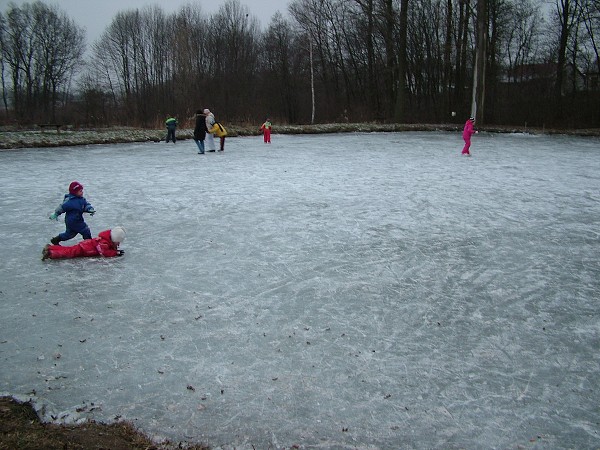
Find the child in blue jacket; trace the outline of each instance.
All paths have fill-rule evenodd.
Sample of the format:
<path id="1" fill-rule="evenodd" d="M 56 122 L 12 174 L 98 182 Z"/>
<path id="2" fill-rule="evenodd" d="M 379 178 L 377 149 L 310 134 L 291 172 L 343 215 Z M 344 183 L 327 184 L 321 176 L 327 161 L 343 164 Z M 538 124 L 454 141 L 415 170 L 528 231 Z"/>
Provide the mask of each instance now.
<path id="1" fill-rule="evenodd" d="M 69 186 L 69 193 L 65 195 L 62 204 L 58 206 L 53 214 L 49 218 L 52 220 L 58 220 L 58 216 L 65 213 L 65 219 L 66 231 L 52 238 L 50 243 L 57 245 L 62 241 L 70 240 L 78 234 L 82 235 L 83 239 L 91 239 L 91 233 L 90 229 L 83 219 L 83 213 L 86 212 L 93 216 L 95 212 L 93 207 L 83 196 L 83 185 L 76 181 L 72 181 Z"/>

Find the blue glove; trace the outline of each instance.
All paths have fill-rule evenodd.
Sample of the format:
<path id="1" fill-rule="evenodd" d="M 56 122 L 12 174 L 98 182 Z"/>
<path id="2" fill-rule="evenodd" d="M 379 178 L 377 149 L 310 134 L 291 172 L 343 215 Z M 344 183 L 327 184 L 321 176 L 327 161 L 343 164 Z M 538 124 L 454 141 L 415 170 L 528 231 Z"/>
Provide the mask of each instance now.
<path id="1" fill-rule="evenodd" d="M 56 213 L 52 213 L 49 217 L 50 220 L 56 220 L 57 222 L 58 218 L 58 215 Z"/>

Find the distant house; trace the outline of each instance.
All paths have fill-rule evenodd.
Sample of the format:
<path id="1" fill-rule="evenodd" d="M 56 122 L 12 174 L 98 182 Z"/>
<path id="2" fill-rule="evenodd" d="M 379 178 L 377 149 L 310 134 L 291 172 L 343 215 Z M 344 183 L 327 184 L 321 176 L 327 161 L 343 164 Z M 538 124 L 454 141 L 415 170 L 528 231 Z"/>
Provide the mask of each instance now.
<path id="1" fill-rule="evenodd" d="M 523 83 L 531 81 L 540 81 L 545 80 L 553 82 L 556 78 L 556 70 L 557 65 L 554 63 L 541 63 L 537 64 L 524 64 L 516 66 L 515 67 L 505 71 L 502 82 L 513 83 Z"/>
<path id="2" fill-rule="evenodd" d="M 539 87 L 543 86 L 549 88 L 555 85 L 556 80 L 557 64 L 549 62 L 548 63 L 528 64 L 519 65 L 504 72 L 500 80 L 501 83 L 518 84 L 529 84 L 534 83 Z M 566 75 L 564 85 L 564 92 L 569 93 L 575 91 L 600 91 L 600 77 L 598 71 L 589 71 L 584 73 L 569 63 L 566 68 Z"/>
<path id="3" fill-rule="evenodd" d="M 598 71 L 588 71 L 585 75 L 585 86 L 586 90 L 593 91 L 600 91 L 600 72 Z"/>

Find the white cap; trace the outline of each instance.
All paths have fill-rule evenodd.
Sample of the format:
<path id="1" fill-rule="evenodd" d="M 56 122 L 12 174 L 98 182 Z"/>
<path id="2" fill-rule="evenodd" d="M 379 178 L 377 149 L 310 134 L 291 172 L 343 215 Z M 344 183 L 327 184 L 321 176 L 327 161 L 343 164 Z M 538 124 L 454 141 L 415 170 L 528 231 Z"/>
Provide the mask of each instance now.
<path id="1" fill-rule="evenodd" d="M 111 240 L 116 243 L 120 243 L 124 240 L 125 236 L 125 230 L 122 226 L 117 226 L 111 230 Z"/>

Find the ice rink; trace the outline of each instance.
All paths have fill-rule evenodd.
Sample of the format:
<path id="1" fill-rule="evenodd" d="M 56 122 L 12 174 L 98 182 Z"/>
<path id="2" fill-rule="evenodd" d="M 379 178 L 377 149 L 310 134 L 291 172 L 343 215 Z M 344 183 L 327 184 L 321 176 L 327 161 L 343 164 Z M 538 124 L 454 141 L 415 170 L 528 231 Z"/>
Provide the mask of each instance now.
<path id="1" fill-rule="evenodd" d="M 481 133 L 473 137 L 472 158 L 459 156 L 463 143 L 459 132 L 398 133 L 274 136 L 269 146 L 260 137 L 228 138 L 225 152 L 198 155 L 193 141 L 0 151 L 0 229 L 4 245 L 0 262 L 0 393 L 33 402 L 46 420 L 60 422 L 129 420 L 152 437 L 178 442 L 203 442 L 216 449 L 469 449 L 552 448 L 595 449 L 600 447 L 600 140 L 596 138 Z M 80 181 L 97 214 L 85 218 L 93 234 L 120 224 L 127 229 L 124 258 L 40 261 L 42 247 L 65 226 L 48 219 L 74 179 Z"/>

